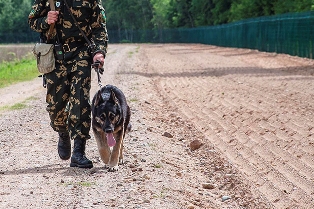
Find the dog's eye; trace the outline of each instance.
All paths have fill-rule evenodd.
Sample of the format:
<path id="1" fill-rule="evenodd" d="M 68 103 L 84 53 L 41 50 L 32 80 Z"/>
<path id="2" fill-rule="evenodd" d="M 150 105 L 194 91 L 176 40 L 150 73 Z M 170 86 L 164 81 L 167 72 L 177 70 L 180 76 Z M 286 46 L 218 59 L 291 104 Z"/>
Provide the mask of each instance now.
<path id="1" fill-rule="evenodd" d="M 103 122 L 102 121 L 99 117 L 96 117 L 95 120 L 99 123 Z"/>
<path id="2" fill-rule="evenodd" d="M 105 115 L 103 113 L 100 117 L 101 120 L 104 121 L 105 121 Z"/>
<path id="3" fill-rule="evenodd" d="M 112 122 L 115 118 L 115 114 L 111 113 L 109 113 L 109 118 Z"/>

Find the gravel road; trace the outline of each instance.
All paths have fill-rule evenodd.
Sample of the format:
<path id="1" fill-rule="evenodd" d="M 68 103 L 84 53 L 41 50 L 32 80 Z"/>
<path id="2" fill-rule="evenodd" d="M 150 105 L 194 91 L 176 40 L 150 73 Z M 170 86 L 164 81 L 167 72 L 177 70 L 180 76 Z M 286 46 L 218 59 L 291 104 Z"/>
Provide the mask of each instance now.
<path id="1" fill-rule="evenodd" d="M 0 188 L 0 208 L 79 208 L 158 209 L 277 208 L 314 208 L 314 75 L 314 60 L 276 54 L 259 52 L 254 50 L 226 48 L 197 44 L 111 44 L 105 65 L 105 73 L 102 77 L 102 84 L 112 84 L 118 86 L 125 94 L 132 112 L 131 122 L 134 129 L 125 138 L 125 164 L 116 172 L 108 172 L 100 160 L 94 136 L 87 144 L 87 155 L 94 163 L 94 169 L 69 168 L 69 161 L 60 160 L 57 153 L 57 135 L 49 126 L 48 115 L 45 110 L 45 89 L 41 87 L 41 78 L 0 89 Z M 93 71 L 92 97 L 98 89 L 96 75 Z M 25 104 L 23 109 L 4 108 L 16 104 Z"/>

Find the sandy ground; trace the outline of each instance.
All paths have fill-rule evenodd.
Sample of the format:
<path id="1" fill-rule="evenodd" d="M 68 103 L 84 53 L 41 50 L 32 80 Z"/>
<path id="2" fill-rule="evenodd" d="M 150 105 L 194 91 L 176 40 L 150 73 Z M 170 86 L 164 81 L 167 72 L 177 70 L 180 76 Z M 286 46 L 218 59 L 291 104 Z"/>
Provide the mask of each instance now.
<path id="1" fill-rule="evenodd" d="M 69 168 L 69 161 L 59 160 L 57 152 L 57 135 L 49 127 L 48 115 L 45 110 L 45 89 L 41 87 L 40 78 L 0 90 L 0 107 L 22 102 L 28 105 L 24 109 L 2 111 L 0 117 L 0 208 L 107 208 L 170 209 L 263 208 L 314 208 L 314 94 L 314 61 L 290 56 L 258 52 L 253 50 L 225 48 L 197 44 L 167 45 L 127 45 L 110 45 L 105 67 L 106 72 L 102 79 L 102 84 L 113 84 L 123 90 L 131 107 L 133 131 L 125 137 L 125 164 L 116 172 L 107 172 L 99 157 L 94 137 L 88 141 L 86 154 L 94 163 L 94 169 Z M 198 139 L 203 145 L 192 152 L 190 143 Z M 98 89 L 96 75 L 93 73 L 92 97 Z"/>

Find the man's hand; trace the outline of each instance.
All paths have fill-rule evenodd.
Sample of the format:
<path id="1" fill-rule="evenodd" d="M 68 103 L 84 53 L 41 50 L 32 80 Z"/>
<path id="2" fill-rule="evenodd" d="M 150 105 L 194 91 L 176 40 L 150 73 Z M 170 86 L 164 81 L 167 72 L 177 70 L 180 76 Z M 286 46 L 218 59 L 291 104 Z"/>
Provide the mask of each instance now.
<path id="1" fill-rule="evenodd" d="M 59 13 L 59 11 L 49 11 L 47 17 L 47 19 L 46 20 L 49 25 L 50 25 L 57 22 Z"/>
<path id="2" fill-rule="evenodd" d="M 101 62 L 100 63 L 99 68 L 103 68 L 104 62 L 104 57 L 102 53 L 97 53 L 93 58 L 93 63 L 95 63 L 97 61 Z"/>

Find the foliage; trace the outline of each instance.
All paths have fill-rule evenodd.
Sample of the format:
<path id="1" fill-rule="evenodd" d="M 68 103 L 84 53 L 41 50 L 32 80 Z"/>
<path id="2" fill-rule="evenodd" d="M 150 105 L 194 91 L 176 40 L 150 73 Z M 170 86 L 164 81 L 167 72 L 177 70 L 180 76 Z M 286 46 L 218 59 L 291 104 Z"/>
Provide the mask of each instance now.
<path id="1" fill-rule="evenodd" d="M 3 87 L 19 82 L 33 79 L 39 75 L 36 66 L 36 60 L 33 58 L 24 58 L 20 60 L 15 60 L 11 62 L 4 62 L 0 63 L 0 88 Z"/>
<path id="2" fill-rule="evenodd" d="M 0 33 L 3 32 L 17 32 L 22 33 L 26 31 L 28 31 L 27 18 L 31 8 L 31 3 L 33 3 L 29 0 L 0 0 Z"/>
<path id="3" fill-rule="evenodd" d="M 170 8 L 170 4 L 169 6 L 170 0 L 151 0 L 153 14 L 152 15 L 153 17 L 151 21 L 154 27 L 159 29 L 169 27 L 169 22 L 166 17 Z"/>
<path id="4" fill-rule="evenodd" d="M 292 12 L 298 12 L 307 11 L 311 10 L 314 5 L 314 1 L 312 0 L 306 0 L 290 1 L 276 0 L 273 6 L 274 6 L 274 13 L 276 14 L 280 14 Z"/>
<path id="5" fill-rule="evenodd" d="M 230 14 L 231 18 L 229 20 L 230 22 L 253 17 L 263 16 L 276 15 L 285 13 L 296 12 L 310 11 L 312 6 L 314 2 L 313 0 L 297 0 L 299 1 L 291 0 L 236 0 L 232 1 L 232 5 L 230 10 Z"/>
<path id="6" fill-rule="evenodd" d="M 213 11 L 214 5 L 213 0 L 203 1 L 196 0 L 192 0 L 191 5 L 191 9 L 190 9 L 193 15 L 194 13 L 194 21 L 196 26 L 205 25 L 213 25 L 214 21 L 213 17 L 212 19 L 213 13 L 212 9 Z"/>
<path id="7" fill-rule="evenodd" d="M 243 19 L 255 17 L 281 14 L 285 13 L 309 11 L 314 8 L 314 0 L 221 0 L 118 0 L 103 0 L 102 3 L 106 10 L 108 30 L 115 31 L 119 31 L 113 36 L 121 36 L 122 33 L 126 34 L 127 30 L 150 29 L 155 29 L 154 32 L 159 32 L 163 29 L 168 28 L 191 27 L 217 25 L 237 21 Z M 31 10 L 31 6 L 34 0 L 0 0 L 0 41 L 3 34 L 20 34 L 28 33 L 28 36 L 31 36 L 29 27 L 27 24 L 27 17 Z M 130 35 L 126 37 L 130 42 L 134 38 Z M 7 39 L 2 38 L 2 42 Z M 20 40 L 23 41 L 22 37 Z"/>
<path id="8" fill-rule="evenodd" d="M 123 28 L 124 29 L 145 29 L 152 28 L 152 22 L 151 24 L 152 14 L 152 6 L 149 0 L 107 0 L 104 4 L 106 9 L 107 17 L 108 24 L 110 28 L 119 30 Z"/>

